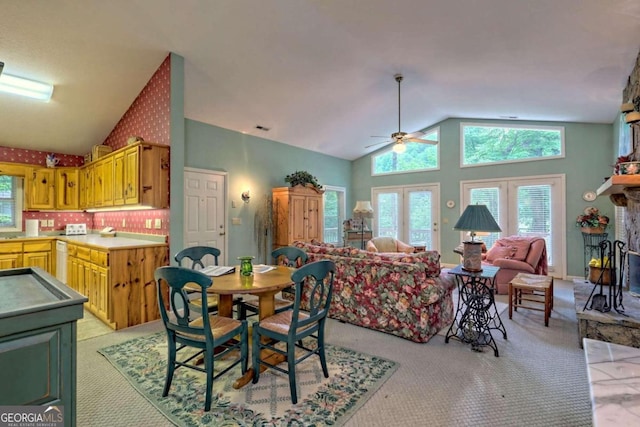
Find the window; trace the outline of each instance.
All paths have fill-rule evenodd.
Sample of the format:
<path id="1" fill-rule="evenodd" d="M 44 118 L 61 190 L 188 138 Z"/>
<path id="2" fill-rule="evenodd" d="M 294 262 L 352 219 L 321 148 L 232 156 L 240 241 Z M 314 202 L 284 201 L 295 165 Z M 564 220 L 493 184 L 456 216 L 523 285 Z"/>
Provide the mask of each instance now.
<path id="1" fill-rule="evenodd" d="M 22 231 L 22 178 L 7 176 L 0 176 L 0 231 Z"/>
<path id="2" fill-rule="evenodd" d="M 438 148 L 439 144 L 427 144 L 412 142 L 406 142 L 406 152 L 400 154 L 393 152 L 391 146 L 385 151 L 372 157 L 372 175 L 377 175 L 420 171 L 437 169 L 439 166 L 439 152 Z M 435 128 L 426 132 L 422 139 L 439 142 L 439 128 Z"/>
<path id="3" fill-rule="evenodd" d="M 340 242 L 342 231 L 342 223 L 345 218 L 345 189 L 341 187 L 333 187 L 324 185 L 325 191 L 323 199 L 324 201 L 323 211 L 324 215 L 324 220 L 323 241 L 327 243 L 339 244 Z"/>
<path id="4" fill-rule="evenodd" d="M 564 157 L 564 127 L 541 127 L 509 125 L 489 125 L 483 124 L 461 123 L 462 148 L 461 153 L 462 157 L 461 166 L 477 166 L 485 164 L 516 162 Z"/>

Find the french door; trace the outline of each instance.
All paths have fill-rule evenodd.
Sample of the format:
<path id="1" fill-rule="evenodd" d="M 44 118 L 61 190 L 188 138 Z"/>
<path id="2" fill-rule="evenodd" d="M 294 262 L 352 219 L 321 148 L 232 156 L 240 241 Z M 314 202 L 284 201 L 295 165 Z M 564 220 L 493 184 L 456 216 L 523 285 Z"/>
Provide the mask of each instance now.
<path id="1" fill-rule="evenodd" d="M 395 187 L 380 187 L 372 189 L 372 203 L 374 211 L 374 236 L 387 236 L 392 237 L 414 246 L 424 246 L 429 250 L 440 250 L 439 233 L 439 184 L 430 184 L 428 185 L 419 185 Z"/>
<path id="2" fill-rule="evenodd" d="M 565 203 L 565 175 L 549 175 L 548 176 L 505 178 L 497 180 L 467 181 L 461 182 L 462 210 L 469 204 L 485 204 L 502 229 L 502 233 L 494 233 L 481 237 L 489 248 L 500 236 L 538 236 L 544 238 L 546 243 L 549 272 L 558 277 L 564 277 L 566 273 L 565 266 Z"/>

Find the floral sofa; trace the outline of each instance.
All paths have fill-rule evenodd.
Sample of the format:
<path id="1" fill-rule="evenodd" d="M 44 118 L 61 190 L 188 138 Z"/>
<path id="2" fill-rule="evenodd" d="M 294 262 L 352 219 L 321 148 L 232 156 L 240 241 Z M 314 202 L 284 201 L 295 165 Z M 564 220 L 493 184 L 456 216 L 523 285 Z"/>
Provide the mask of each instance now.
<path id="1" fill-rule="evenodd" d="M 441 273 L 438 252 L 432 251 L 411 254 L 399 253 L 375 253 L 348 247 L 332 247 L 328 245 L 295 242 L 291 245 L 298 247 L 307 253 L 309 262 L 325 259 L 333 261 L 336 266 L 333 294 L 329 316 L 337 320 L 391 334 L 416 342 L 426 342 L 440 330 L 451 323 L 453 318 L 452 290 L 456 287 L 452 277 Z M 304 292 L 301 298 L 302 309 L 308 307 L 308 293 Z"/>

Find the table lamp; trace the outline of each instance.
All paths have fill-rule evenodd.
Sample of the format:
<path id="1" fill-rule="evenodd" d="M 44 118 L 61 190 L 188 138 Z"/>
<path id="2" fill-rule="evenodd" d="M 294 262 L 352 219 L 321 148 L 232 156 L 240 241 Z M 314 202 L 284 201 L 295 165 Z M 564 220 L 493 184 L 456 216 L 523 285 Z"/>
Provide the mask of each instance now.
<path id="1" fill-rule="evenodd" d="M 475 240 L 476 232 L 500 232 L 502 231 L 491 214 L 486 205 L 475 204 L 477 205 L 468 205 L 459 219 L 454 226 L 454 230 L 469 231 L 472 240 L 463 242 L 463 270 L 474 272 L 482 272 L 481 258 L 482 250 L 482 242 Z"/>
<path id="2" fill-rule="evenodd" d="M 357 201 L 353 211 L 354 216 L 356 219 L 360 219 L 361 248 L 364 249 L 364 232 L 365 218 L 372 218 L 374 212 L 370 201 Z"/>

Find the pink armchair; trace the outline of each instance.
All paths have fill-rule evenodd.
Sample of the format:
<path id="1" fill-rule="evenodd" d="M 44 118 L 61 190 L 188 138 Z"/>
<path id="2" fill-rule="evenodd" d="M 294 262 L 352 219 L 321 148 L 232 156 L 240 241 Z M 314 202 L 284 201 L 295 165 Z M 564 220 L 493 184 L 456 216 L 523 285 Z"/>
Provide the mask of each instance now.
<path id="1" fill-rule="evenodd" d="M 531 237 L 512 236 L 498 239 L 488 252 L 483 255 L 483 265 L 491 265 L 501 267 L 496 277 L 497 294 L 506 294 L 508 291 L 508 283 L 520 272 L 539 275 L 547 275 L 548 269 L 545 239 L 538 237 Z"/>

